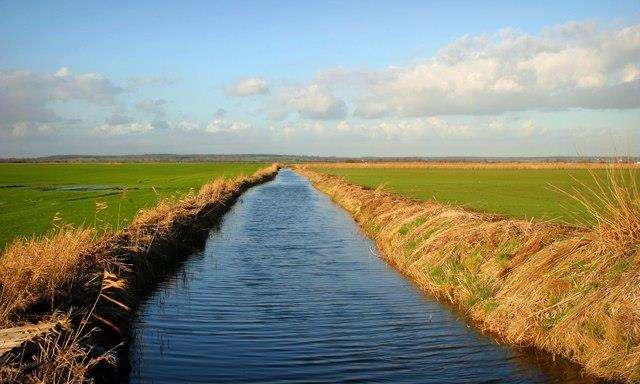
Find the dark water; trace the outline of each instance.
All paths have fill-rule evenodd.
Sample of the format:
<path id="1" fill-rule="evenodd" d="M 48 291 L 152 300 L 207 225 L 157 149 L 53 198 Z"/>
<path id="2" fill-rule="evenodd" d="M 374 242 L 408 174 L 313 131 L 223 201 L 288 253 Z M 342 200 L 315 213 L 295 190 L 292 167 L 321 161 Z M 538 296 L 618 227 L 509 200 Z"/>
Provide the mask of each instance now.
<path id="1" fill-rule="evenodd" d="M 508 382 L 527 383 L 575 381 L 575 371 L 546 363 L 496 343 L 475 331 L 448 309 L 424 296 L 414 286 L 376 256 L 372 243 L 360 233 L 350 216 L 312 188 L 306 180 L 288 170 L 283 170 L 275 181 L 250 190 L 226 217 L 220 229 L 212 232 L 203 253 L 196 255 L 185 264 L 182 273 L 166 282 L 141 309 L 137 325 L 137 336 L 132 349 L 131 383 L 352 382 L 425 383 Z"/>

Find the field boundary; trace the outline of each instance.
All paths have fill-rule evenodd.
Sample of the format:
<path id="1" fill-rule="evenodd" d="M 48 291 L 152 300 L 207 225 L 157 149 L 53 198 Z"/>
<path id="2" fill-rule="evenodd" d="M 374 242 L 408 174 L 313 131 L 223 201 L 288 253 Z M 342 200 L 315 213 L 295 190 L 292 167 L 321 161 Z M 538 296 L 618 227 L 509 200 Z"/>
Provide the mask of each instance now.
<path id="1" fill-rule="evenodd" d="M 317 189 L 326 194 L 350 213 L 361 227 L 375 242 L 383 258 L 427 292 L 438 299 L 452 304 L 478 327 L 506 343 L 524 347 L 531 347 L 564 357 L 580 365 L 586 373 L 606 379 L 634 382 L 640 378 L 640 299 L 637 232 L 632 231 L 620 237 L 611 238 L 604 228 L 584 229 L 546 222 L 514 220 L 495 215 L 477 213 L 429 201 L 420 202 L 375 189 L 370 189 L 350 183 L 339 177 L 323 174 L 305 166 L 294 166 L 295 171 L 308 178 Z"/>
<path id="2" fill-rule="evenodd" d="M 176 201 L 167 200 L 150 209 L 142 211 L 130 226 L 116 233 L 93 240 L 81 229 L 65 229 L 51 238 L 37 242 L 15 243 L 7 249 L 1 260 L 14 255 L 21 256 L 28 260 L 37 259 L 39 251 L 53 249 L 58 253 L 57 257 L 66 257 L 70 262 L 62 274 L 66 280 L 59 281 L 50 292 L 43 293 L 38 281 L 33 280 L 33 264 L 12 264 L 13 270 L 0 277 L 0 293 L 5 296 L 0 308 L 5 326 L 62 317 L 71 325 L 54 333 L 24 342 L 2 357 L 0 382 L 45 382 L 80 383 L 89 378 L 102 382 L 112 382 L 128 370 L 127 348 L 122 348 L 130 340 L 132 323 L 138 305 L 164 277 L 175 271 L 186 258 L 202 245 L 210 228 L 216 224 L 246 190 L 275 178 L 280 166 L 275 164 L 267 168 L 260 169 L 251 176 L 228 179 L 220 178 L 202 186 L 198 194 Z M 10 297 L 12 279 L 20 280 L 21 274 L 30 279 L 32 286 L 12 287 L 24 302 L 19 306 L 11 305 L 17 298 Z M 76 237 L 83 245 L 78 247 L 67 247 Z M 49 265 L 51 275 L 61 265 Z M 49 271 L 37 271 L 44 276 Z"/>
<path id="3" fill-rule="evenodd" d="M 366 162 L 318 162 L 306 163 L 304 167 L 319 168 L 332 168 L 383 169 L 387 168 L 400 169 L 555 169 L 560 170 L 583 169 L 611 169 L 612 167 L 618 169 L 635 169 L 640 168 L 640 163 L 628 161 L 616 163 L 606 162 L 523 162 L 506 161 L 504 162 L 494 161 L 478 161 L 458 162 L 436 161 L 417 161 L 413 162 L 409 161 L 392 162 L 376 161 Z"/>

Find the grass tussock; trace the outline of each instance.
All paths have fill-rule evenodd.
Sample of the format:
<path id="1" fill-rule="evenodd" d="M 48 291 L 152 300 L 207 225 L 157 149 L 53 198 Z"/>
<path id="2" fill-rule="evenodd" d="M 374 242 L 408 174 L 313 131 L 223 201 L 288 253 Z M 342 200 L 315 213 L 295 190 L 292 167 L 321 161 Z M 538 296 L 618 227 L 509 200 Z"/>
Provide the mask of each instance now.
<path id="1" fill-rule="evenodd" d="M 57 297 L 61 295 L 80 279 L 85 272 L 88 265 L 83 258 L 92 248 L 96 233 L 90 229 L 79 229 L 68 227 L 62 227 L 56 229 L 50 236 L 41 238 L 17 239 L 6 248 L 0 260 L 0 327 L 9 326 L 19 320 L 12 316 L 27 309 L 35 304 L 47 305 L 51 308 L 55 308 Z"/>
<path id="2" fill-rule="evenodd" d="M 4 363 L 0 378 L 2 382 L 77 383 L 90 381 L 88 374 L 96 364 L 105 360 L 106 356 L 91 357 L 91 350 L 100 339 L 103 343 L 102 347 L 114 347 L 124 336 L 141 292 L 150 287 L 186 257 L 194 242 L 203 240 L 211 224 L 220 218 L 246 189 L 272 179 L 280 167 L 275 164 L 270 167 L 259 170 L 250 176 L 241 176 L 231 179 L 217 179 L 202 186 L 198 193 L 192 193 L 181 199 L 163 199 L 156 207 L 140 211 L 130 226 L 119 231 L 98 236 L 94 230 L 64 226 L 56 229 L 47 236 L 13 240 L 0 257 L 0 327 L 5 328 L 54 316 L 60 312 L 70 313 L 70 331 L 38 339 L 38 352 L 30 352 L 30 359 L 26 364 L 23 360 L 24 350 L 4 358 L 15 359 Z M 105 332 L 107 336 L 94 336 Z"/>
<path id="3" fill-rule="evenodd" d="M 351 213 L 374 240 L 385 258 L 434 296 L 453 303 L 483 329 L 510 343 L 536 347 L 568 358 L 583 366 L 586 372 L 604 378 L 634 382 L 640 379 L 640 195 L 633 170 L 610 169 L 606 180 L 600 180 L 589 191 L 579 188 L 566 192 L 586 206 L 598 223 L 593 227 L 573 227 L 551 223 L 506 219 L 502 217 L 477 213 L 429 201 L 419 202 L 399 197 L 380 190 L 366 189 L 333 176 L 324 175 L 307 168 L 299 168 L 298 172 L 308 177 L 318 189 L 326 193 Z"/>
<path id="4" fill-rule="evenodd" d="M 629 169 L 638 168 L 638 165 L 628 160 L 629 161 L 618 163 L 576 162 L 461 162 L 444 162 L 432 161 L 400 162 L 344 162 L 312 163 L 305 164 L 305 166 L 312 168 L 348 168 L 395 169 L 399 168 L 404 169 L 411 169 L 415 168 L 420 169 L 609 169 L 613 168 L 620 169 Z"/>

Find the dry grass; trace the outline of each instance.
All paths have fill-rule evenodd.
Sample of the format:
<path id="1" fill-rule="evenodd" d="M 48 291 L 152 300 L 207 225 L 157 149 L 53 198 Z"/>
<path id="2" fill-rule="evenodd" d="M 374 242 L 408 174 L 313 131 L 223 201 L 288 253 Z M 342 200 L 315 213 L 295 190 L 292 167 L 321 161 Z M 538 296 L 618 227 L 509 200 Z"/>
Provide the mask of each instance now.
<path id="1" fill-rule="evenodd" d="M 90 339 L 97 328 L 87 329 L 99 301 L 105 299 L 113 301 L 108 295 L 115 290 L 120 290 L 124 288 L 120 280 L 112 274 L 105 272 L 99 292 L 92 305 L 83 315 L 77 326 L 73 328 L 70 315 L 53 314 L 47 321 L 56 325 L 53 329 L 26 342 L 28 345 L 23 346 L 21 353 L 10 353 L 2 357 L 2 366 L 0 370 L 0 382 L 40 384 L 58 383 L 63 384 L 78 384 L 91 382 L 90 375 L 92 370 L 100 364 L 111 366 L 115 364 L 113 350 L 97 353 L 93 351 Z M 33 351 L 28 351 L 29 346 Z"/>
<path id="2" fill-rule="evenodd" d="M 387 260 L 433 295 L 454 304 L 483 329 L 510 343 L 536 347 L 557 355 L 562 355 L 582 365 L 586 372 L 600 377 L 634 382 L 640 379 L 640 195 L 636 184 L 623 181 L 625 171 L 611 170 L 609 183 L 601 183 L 587 195 L 571 191 L 566 191 L 584 203 L 599 221 L 594 229 L 570 227 L 547 223 L 505 219 L 501 217 L 476 213 L 432 202 L 417 202 L 350 184 L 339 178 L 321 174 L 309 169 L 299 168 L 300 173 L 310 178 L 314 185 L 352 213 L 359 223 L 376 242 L 382 254 Z"/>
<path id="3" fill-rule="evenodd" d="M 57 228 L 49 237 L 23 239 L 17 239 L 6 248 L 0 260 L 0 327 L 6 327 L 20 320 L 12 316 L 36 304 L 47 304 L 51 309 L 56 307 L 56 298 L 78 281 L 85 272 L 87 265 L 83 258 L 92 248 L 95 237 L 95 231 L 88 229 L 76 229 L 69 227 Z"/>
<path id="4" fill-rule="evenodd" d="M 39 350 L 27 364 L 17 363 L 3 364 L 0 379 L 5 382 L 58 383 L 77 383 L 89 381 L 87 374 L 92 367 L 107 357 L 88 358 L 92 342 L 93 323 L 122 335 L 122 329 L 127 327 L 131 317 L 130 311 L 137 302 L 137 291 L 148 287 L 169 270 L 167 266 L 176 264 L 180 248 L 189 243 L 194 232 L 206 233 L 209 223 L 218 219 L 246 189 L 273 178 L 280 166 L 274 164 L 247 177 L 242 176 L 231 179 L 218 179 L 204 185 L 197 194 L 191 194 L 180 200 L 163 200 L 154 208 L 141 211 L 130 226 L 118 232 L 97 237 L 93 230 L 72 228 L 68 226 L 58 228 L 48 236 L 26 239 L 17 239 L 0 255 L 0 327 L 6 327 L 44 318 L 60 312 L 72 313 L 71 330 L 39 341 Z"/>
<path id="5" fill-rule="evenodd" d="M 639 165 L 629 161 L 615 164 L 607 163 L 583 162 L 435 162 L 343 162 L 309 163 L 303 166 L 310 168 L 369 168 L 373 169 L 396 168 L 450 169 L 611 169 L 612 167 L 618 169 L 636 169 L 640 167 Z"/>
<path id="6" fill-rule="evenodd" d="M 5 361 L 0 369 L 0 382 L 7 383 L 46 384 L 80 384 L 90 382 L 89 375 L 90 371 L 99 364 L 114 364 L 113 356 L 110 352 L 97 356 L 92 356 L 86 346 L 83 346 L 77 338 L 77 333 L 66 330 L 60 330 L 44 336 L 33 341 L 33 348 L 37 348 L 36 353 L 28 357 L 22 356 L 12 356 L 11 360 Z"/>

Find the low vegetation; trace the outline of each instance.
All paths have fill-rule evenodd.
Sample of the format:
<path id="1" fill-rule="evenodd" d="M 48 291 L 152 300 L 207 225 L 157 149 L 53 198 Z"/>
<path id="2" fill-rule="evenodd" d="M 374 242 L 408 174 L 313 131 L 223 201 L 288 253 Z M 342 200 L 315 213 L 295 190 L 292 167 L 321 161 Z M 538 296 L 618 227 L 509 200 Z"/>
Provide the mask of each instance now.
<path id="1" fill-rule="evenodd" d="M 602 174 L 596 173 L 594 181 L 564 191 L 569 199 L 573 199 L 592 219 L 593 225 L 589 227 L 509 218 L 470 211 L 432 201 L 417 201 L 386 192 L 353 184 L 342 178 L 321 173 L 309 168 L 298 168 L 314 185 L 352 213 L 363 229 L 375 240 L 382 255 L 421 287 L 436 297 L 454 304 L 482 329 L 509 343 L 536 347 L 552 354 L 566 357 L 583 366 L 586 372 L 600 377 L 631 382 L 640 380 L 640 235 L 640 192 L 635 171 L 631 169 L 611 169 Z"/>
<path id="2" fill-rule="evenodd" d="M 496 213 L 519 219 L 556 220 L 573 224 L 591 225 L 596 224 L 592 216 L 586 208 L 573 198 L 564 194 L 559 190 L 568 190 L 581 183 L 588 189 L 596 188 L 595 179 L 607 184 L 607 175 L 606 164 L 560 163 L 382 163 L 354 164 L 338 163 L 312 165 L 320 172 L 342 177 L 347 181 L 370 188 L 382 187 L 391 192 L 410 198 L 420 200 L 435 200 L 445 204 L 462 206 L 478 211 L 489 213 Z"/>
<path id="3" fill-rule="evenodd" d="M 229 177 L 241 174 L 248 175 L 268 165 L 264 163 L 158 163 L 140 164 L 124 163 L 90 164 L 0 164 L 0 250 L 15 237 L 25 237 L 44 234 L 54 226 L 66 223 L 76 226 L 91 227 L 100 232 L 107 232 L 123 228 L 129 225 L 139 209 L 152 207 L 165 198 L 178 199 L 196 190 L 204 183 L 216 177 Z"/>
<path id="4" fill-rule="evenodd" d="M 97 368 L 116 361 L 117 355 L 109 352 L 128 334 L 128 327 L 141 293 L 148 289 L 186 257 L 195 244 L 203 241 L 208 230 L 247 188 L 272 179 L 279 168 L 274 165 L 257 171 L 250 177 L 220 178 L 203 185 L 197 193 L 188 193 L 180 199 L 170 198 L 163 199 L 154 207 L 140 211 L 128 227 L 114 232 L 99 233 L 93 228 L 75 228 L 68 225 L 54 229 L 50 234 L 37 238 L 17 239 L 6 248 L 0 258 L 0 326 L 4 328 L 11 326 L 63 318 L 70 325 L 37 341 L 35 350 L 24 347 L 3 357 L 0 381 L 44 383 L 69 383 L 84 382 Z"/>

